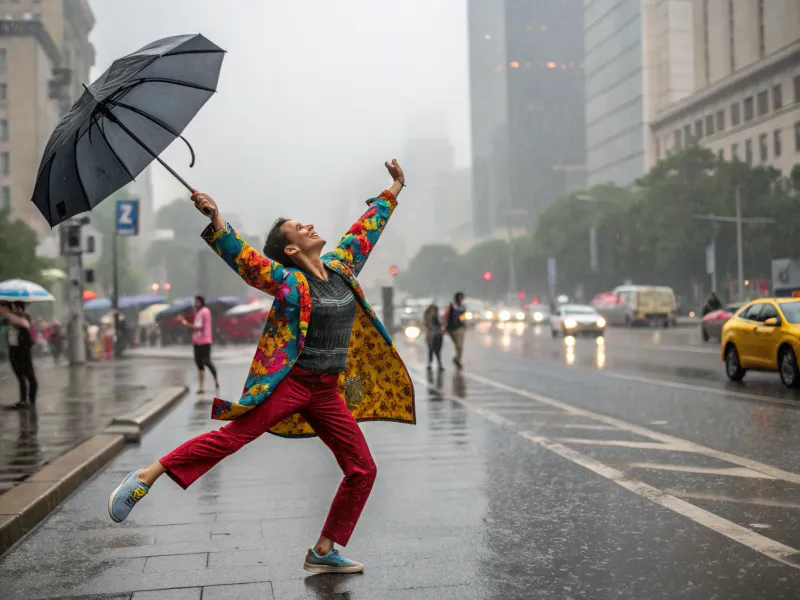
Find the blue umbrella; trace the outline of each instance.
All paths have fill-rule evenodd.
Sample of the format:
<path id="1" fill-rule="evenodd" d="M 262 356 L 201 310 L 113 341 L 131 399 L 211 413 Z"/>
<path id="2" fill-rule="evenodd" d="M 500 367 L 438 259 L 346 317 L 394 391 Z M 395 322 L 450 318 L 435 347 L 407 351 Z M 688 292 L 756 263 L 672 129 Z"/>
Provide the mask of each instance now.
<path id="1" fill-rule="evenodd" d="M 4 301 L 9 302 L 18 301 L 26 303 L 43 302 L 50 302 L 54 301 L 54 297 L 43 287 L 35 283 L 29 281 L 17 279 L 13 279 L 0 283 L 0 301 Z"/>

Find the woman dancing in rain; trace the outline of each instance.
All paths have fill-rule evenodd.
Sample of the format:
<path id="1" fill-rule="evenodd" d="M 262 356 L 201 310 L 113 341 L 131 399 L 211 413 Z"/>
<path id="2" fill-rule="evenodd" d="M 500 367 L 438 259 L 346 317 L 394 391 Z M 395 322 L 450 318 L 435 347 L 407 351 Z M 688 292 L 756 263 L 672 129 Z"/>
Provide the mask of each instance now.
<path id="1" fill-rule="evenodd" d="M 366 298 L 356 279 L 397 204 L 396 198 L 405 185 L 403 172 L 395 159 L 385 165 L 393 180 L 390 188 L 368 202 L 368 209 L 330 253 L 321 254 L 326 242 L 312 224 L 280 218 L 269 231 L 262 256 L 242 240 L 220 214 L 213 199 L 197 192 L 191 197 L 200 211 L 211 216 L 211 223 L 201 236 L 249 285 L 273 295 L 274 301 L 241 397 L 236 403 L 214 398 L 211 418 L 232 421 L 218 430 L 207 432 L 185 443 L 149 467 L 128 474 L 109 499 L 109 513 L 114 522 L 122 522 L 163 473 L 185 489 L 224 458 L 267 431 L 286 438 L 318 435 L 334 454 L 345 475 L 332 504 L 318 541 L 306 552 L 304 569 L 311 572 L 353 573 L 363 571 L 363 565 L 340 555 L 334 544 L 347 545 L 376 478 L 376 467 L 357 421 L 384 420 L 415 424 L 414 391 L 407 371 L 387 333 Z"/>

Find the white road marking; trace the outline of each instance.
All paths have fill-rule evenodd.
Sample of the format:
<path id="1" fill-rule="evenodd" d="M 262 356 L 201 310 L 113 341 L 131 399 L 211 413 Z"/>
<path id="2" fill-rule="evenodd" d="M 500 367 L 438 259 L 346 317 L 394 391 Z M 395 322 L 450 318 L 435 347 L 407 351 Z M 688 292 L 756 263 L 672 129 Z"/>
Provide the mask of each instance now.
<path id="1" fill-rule="evenodd" d="M 639 449 L 650 449 L 668 451 L 677 451 L 692 452 L 681 447 L 657 442 L 639 442 L 623 440 L 610 440 L 596 439 L 574 438 L 558 438 L 555 440 L 562 444 L 585 445 L 614 446 L 619 447 L 623 447 Z"/>
<path id="2" fill-rule="evenodd" d="M 663 443 L 672 446 L 681 451 L 691 452 L 715 458 L 754 470 L 788 482 L 800 484 L 800 475 L 749 459 L 703 446 L 674 436 L 658 432 L 611 417 L 606 416 L 573 406 L 569 404 L 538 394 L 504 384 L 482 376 L 465 373 L 464 377 L 492 385 L 500 389 L 520 395 L 542 403 L 562 409 L 573 414 L 580 415 Z"/>
<path id="3" fill-rule="evenodd" d="M 670 381 L 639 376 L 630 375 L 611 371 L 604 370 L 595 372 L 601 376 L 634 382 L 661 386 L 676 389 L 687 390 L 710 394 L 736 398 L 781 404 L 791 406 L 800 406 L 800 403 L 793 401 L 750 393 L 717 389 L 703 386 Z"/>
<path id="4" fill-rule="evenodd" d="M 748 478 L 776 480 L 773 477 L 753 470 L 741 467 L 729 467 L 717 468 L 667 464 L 644 462 L 622 462 L 616 464 L 629 468 L 670 471 L 727 476 Z"/>
<path id="5" fill-rule="evenodd" d="M 623 473 L 548 438 L 523 431 L 517 431 L 514 422 L 472 403 L 467 400 L 445 395 L 446 397 L 471 409 L 493 422 L 516 431 L 520 435 L 560 456 L 593 472 L 650 501 L 690 519 L 699 524 L 725 536 L 773 559 L 796 569 L 800 569 L 800 565 L 793 564 L 788 559 L 800 552 L 796 549 L 761 535 L 642 482 L 628 477 Z"/>
<path id="6" fill-rule="evenodd" d="M 751 523 L 753 524 L 749 524 L 749 527 L 757 529 L 769 529 L 771 525 L 766 524 L 756 523 Z"/>
<path id="7" fill-rule="evenodd" d="M 615 431 L 617 428 L 605 425 L 581 424 L 577 424 L 549 422 L 545 422 L 544 426 L 548 428 L 563 429 L 573 429 L 597 431 Z M 530 422 L 525 424 L 530 426 Z"/>
<path id="8" fill-rule="evenodd" d="M 770 507 L 775 508 L 800 509 L 800 504 L 779 501 L 770 498 L 750 497 L 746 497 L 738 498 L 714 493 L 700 492 L 666 489 L 665 492 L 678 497 L 699 500 L 724 502 L 742 504 L 750 504 Z"/>

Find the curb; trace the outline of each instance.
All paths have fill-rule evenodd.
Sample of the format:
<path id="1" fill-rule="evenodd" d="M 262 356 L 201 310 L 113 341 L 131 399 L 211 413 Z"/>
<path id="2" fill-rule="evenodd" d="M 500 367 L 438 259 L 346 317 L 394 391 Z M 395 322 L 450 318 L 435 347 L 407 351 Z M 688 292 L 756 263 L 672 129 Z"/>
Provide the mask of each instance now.
<path id="1" fill-rule="evenodd" d="M 184 396 L 188 388 L 184 386 L 175 386 L 166 388 L 152 399 L 134 411 L 114 418 L 103 433 L 110 434 L 116 434 L 123 435 L 128 442 L 140 442 L 142 431 L 149 427 L 165 412 Z"/>
<path id="2" fill-rule="evenodd" d="M 110 431 L 118 420 L 122 420 L 121 424 L 131 430 L 135 429 L 135 439 L 140 440 L 142 429 L 148 427 L 172 405 L 185 395 L 187 387 L 168 387 L 134 412 L 115 419 L 105 432 L 97 434 L 47 465 L 23 482 L 0 496 L 0 555 L 6 551 L 58 507 L 60 503 L 90 478 L 122 450 L 128 437 L 125 431 L 116 432 Z"/>

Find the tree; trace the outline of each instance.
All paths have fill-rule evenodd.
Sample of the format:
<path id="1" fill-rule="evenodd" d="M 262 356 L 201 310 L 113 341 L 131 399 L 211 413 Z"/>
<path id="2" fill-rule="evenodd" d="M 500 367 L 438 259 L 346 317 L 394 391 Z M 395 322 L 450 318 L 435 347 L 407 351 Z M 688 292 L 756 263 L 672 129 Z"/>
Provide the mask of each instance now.
<path id="1" fill-rule="evenodd" d="M 113 263 L 112 236 L 116 235 L 115 230 L 115 218 L 116 208 L 115 201 L 109 199 L 98 206 L 92 213 L 92 223 L 96 227 L 103 237 L 102 254 L 93 266 L 96 278 L 92 287 L 101 295 L 110 294 L 113 286 Z M 119 287 L 119 296 L 138 295 L 146 292 L 143 274 L 133 266 L 129 258 L 130 254 L 127 237 L 119 236 L 117 242 L 117 248 Z"/>

